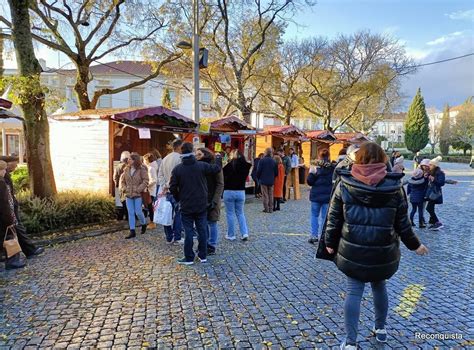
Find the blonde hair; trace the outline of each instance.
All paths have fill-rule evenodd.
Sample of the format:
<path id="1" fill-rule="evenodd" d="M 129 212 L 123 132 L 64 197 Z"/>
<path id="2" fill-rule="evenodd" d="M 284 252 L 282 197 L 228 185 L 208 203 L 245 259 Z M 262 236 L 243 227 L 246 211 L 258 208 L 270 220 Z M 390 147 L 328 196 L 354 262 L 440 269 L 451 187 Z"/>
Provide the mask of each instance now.
<path id="1" fill-rule="evenodd" d="M 277 164 L 282 164 L 282 158 L 280 156 L 276 155 L 273 157 L 273 158 Z"/>
<path id="2" fill-rule="evenodd" d="M 5 170 L 7 167 L 8 166 L 7 162 L 6 162 L 2 160 L 0 160 L 0 171 L 3 170 Z"/>

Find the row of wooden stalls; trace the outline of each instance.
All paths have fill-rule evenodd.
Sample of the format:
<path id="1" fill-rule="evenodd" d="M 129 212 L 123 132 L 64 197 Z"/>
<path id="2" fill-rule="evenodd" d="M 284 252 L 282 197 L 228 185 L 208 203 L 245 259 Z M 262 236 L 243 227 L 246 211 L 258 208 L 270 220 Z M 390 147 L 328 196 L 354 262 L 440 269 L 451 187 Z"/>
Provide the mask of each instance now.
<path id="1" fill-rule="evenodd" d="M 50 116 L 50 142 L 52 162 L 58 190 L 90 190 L 113 194 L 114 190 L 113 177 L 114 168 L 118 165 L 121 151 L 137 152 L 142 155 L 156 149 L 164 156 L 170 152 L 170 143 L 177 138 L 192 142 L 198 147 L 206 147 L 216 152 L 224 152 L 227 147 L 240 150 L 250 162 L 268 147 L 276 149 L 283 148 L 288 152 L 290 147 L 294 148 L 302 160 L 301 167 L 309 168 L 310 160 L 316 157 L 321 147 L 330 149 L 331 159 L 336 159 L 341 148 L 351 143 L 361 141 L 352 135 L 344 135 L 344 139 L 338 140 L 338 136 L 326 131 L 304 132 L 294 126 L 270 127 L 258 132 L 250 125 L 234 116 L 218 119 L 203 120 L 199 126 L 192 120 L 169 109 L 161 107 L 89 110 Z M 298 176 L 294 175 L 288 187 L 294 187 L 293 198 L 299 198 Z M 250 175 L 246 186 L 254 187 Z"/>

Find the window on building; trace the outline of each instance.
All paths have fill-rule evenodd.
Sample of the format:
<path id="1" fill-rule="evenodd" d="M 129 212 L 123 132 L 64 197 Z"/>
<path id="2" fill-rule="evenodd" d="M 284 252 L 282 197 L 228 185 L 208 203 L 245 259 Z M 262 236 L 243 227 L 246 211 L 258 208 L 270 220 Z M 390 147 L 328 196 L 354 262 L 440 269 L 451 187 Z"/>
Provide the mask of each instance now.
<path id="1" fill-rule="evenodd" d="M 143 89 L 131 89 L 130 92 L 130 107 L 143 107 L 144 103 Z"/>
<path id="2" fill-rule="evenodd" d="M 20 135 L 8 134 L 6 136 L 6 154 L 10 156 L 11 155 L 19 156 L 20 150 Z"/>
<path id="3" fill-rule="evenodd" d="M 169 89 L 169 93 L 171 102 L 172 109 L 179 109 L 179 90 L 171 89 Z"/>
<path id="4" fill-rule="evenodd" d="M 402 134 L 402 125 L 398 125 L 397 130 L 397 132 L 398 134 Z"/>
<path id="5" fill-rule="evenodd" d="M 209 110 L 211 109 L 212 101 L 212 91 L 209 89 L 201 89 L 200 92 L 200 100 L 201 108 L 204 110 Z"/>
<path id="6" fill-rule="evenodd" d="M 382 126 L 382 133 L 385 134 L 386 132 L 386 126 L 384 123 Z"/>
<path id="7" fill-rule="evenodd" d="M 99 99 L 98 104 L 98 108 L 111 108 L 112 106 L 112 96 L 110 95 L 102 95 Z"/>

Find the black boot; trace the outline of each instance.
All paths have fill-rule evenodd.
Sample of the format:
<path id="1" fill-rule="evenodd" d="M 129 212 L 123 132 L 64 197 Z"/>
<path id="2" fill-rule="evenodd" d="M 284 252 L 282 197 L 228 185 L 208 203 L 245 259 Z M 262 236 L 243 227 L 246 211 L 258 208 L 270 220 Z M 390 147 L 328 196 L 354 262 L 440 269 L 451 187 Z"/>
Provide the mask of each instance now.
<path id="1" fill-rule="evenodd" d="M 144 234 L 146 231 L 147 227 L 146 223 L 145 225 L 141 225 L 141 234 Z"/>
<path id="2" fill-rule="evenodd" d="M 126 239 L 130 239 L 136 237 L 136 233 L 134 229 L 132 229 L 131 228 L 130 233 L 127 237 L 124 238 Z"/>
<path id="3" fill-rule="evenodd" d="M 26 258 L 26 256 L 21 252 L 20 252 L 11 257 L 6 259 L 5 268 L 8 270 L 12 269 L 16 269 L 25 267 L 27 263 Z"/>
<path id="4" fill-rule="evenodd" d="M 426 224 L 422 221 L 420 221 L 419 224 L 419 228 L 426 228 Z"/>

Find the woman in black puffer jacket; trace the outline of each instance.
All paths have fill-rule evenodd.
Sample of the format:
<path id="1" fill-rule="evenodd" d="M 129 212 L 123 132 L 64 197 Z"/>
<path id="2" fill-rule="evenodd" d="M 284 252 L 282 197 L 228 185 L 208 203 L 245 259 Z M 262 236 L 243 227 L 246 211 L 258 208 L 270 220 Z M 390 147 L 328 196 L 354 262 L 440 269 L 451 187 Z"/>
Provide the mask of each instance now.
<path id="1" fill-rule="evenodd" d="M 325 236 L 325 242 L 329 253 L 336 253 L 335 261 L 337 266 L 349 278 L 344 309 L 347 338 L 341 349 L 355 349 L 362 294 L 366 282 L 371 282 L 374 299 L 375 313 L 375 323 L 374 332 L 378 341 L 386 342 L 387 336 L 385 325 L 388 308 L 388 300 L 385 282 L 397 271 L 400 259 L 399 239 L 411 250 L 416 250 L 416 253 L 422 255 L 427 253 L 427 248 L 422 244 L 414 233 L 407 212 L 407 199 L 400 180 L 404 174 L 387 173 L 386 156 L 382 148 L 375 143 L 363 143 L 356 154 L 356 159 L 351 171 L 339 170 L 341 181 L 337 186 L 331 199 Z"/>

